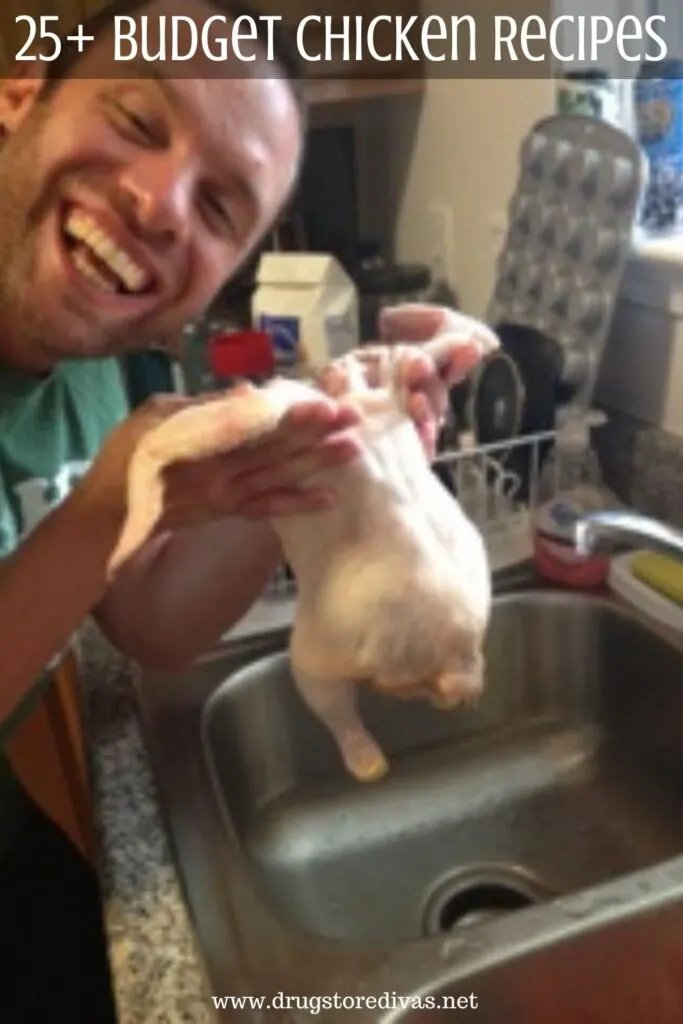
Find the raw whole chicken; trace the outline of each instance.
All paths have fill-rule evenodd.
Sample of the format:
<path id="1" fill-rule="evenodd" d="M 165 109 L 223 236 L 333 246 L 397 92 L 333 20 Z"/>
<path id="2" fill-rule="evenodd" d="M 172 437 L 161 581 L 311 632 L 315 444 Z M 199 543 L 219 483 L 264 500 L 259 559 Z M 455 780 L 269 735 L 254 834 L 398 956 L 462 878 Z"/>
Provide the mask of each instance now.
<path id="1" fill-rule="evenodd" d="M 424 697 L 440 708 L 476 700 L 484 684 L 483 644 L 490 611 L 490 572 L 484 543 L 478 531 L 433 472 L 414 423 L 406 412 L 407 395 L 397 381 L 390 348 L 375 369 L 374 386 L 368 386 L 363 348 L 328 367 L 316 384 L 329 394 L 353 402 L 362 414 L 356 430 L 361 443 L 359 455 L 347 464 L 318 474 L 311 484 L 332 484 L 338 496 L 333 508 L 313 514 L 271 520 L 297 582 L 298 598 L 290 645 L 292 675 L 303 701 L 332 734 L 347 770 L 359 781 L 375 781 L 388 771 L 387 759 L 356 713 L 356 687 L 363 684 L 398 698 Z M 237 391 L 233 400 L 241 403 L 233 445 L 272 427 L 296 401 L 310 397 L 312 384 L 279 379 L 262 388 Z M 160 463 L 182 456 L 183 445 L 193 446 L 192 431 L 207 430 L 205 407 L 189 407 L 158 428 L 155 449 Z M 146 519 L 155 517 L 162 497 L 151 494 L 154 485 L 150 474 L 130 475 L 129 520 L 120 546 L 132 549 L 148 527 L 134 511 L 144 509 Z M 497 342 L 480 323 L 458 314 L 460 326 L 487 350 Z M 449 341 L 438 338 L 423 347 L 429 352 Z"/>
<path id="2" fill-rule="evenodd" d="M 334 394 L 355 402 L 364 415 L 359 428 L 362 439 L 361 457 L 332 471 L 339 499 L 333 508 L 313 517 L 288 517 L 272 522 L 297 581 L 298 601 L 290 648 L 292 673 L 303 700 L 332 733 L 348 771 L 362 782 L 380 778 L 388 768 L 385 755 L 357 716 L 355 701 L 356 686 L 363 683 L 399 698 L 425 696 L 438 708 L 476 699 L 482 689 L 484 667 L 482 648 L 490 609 L 490 572 L 482 537 L 455 500 L 433 473 L 414 425 L 405 412 L 403 397 L 391 381 L 389 364 L 383 388 L 371 389 L 364 384 L 360 363 L 353 356 L 328 372 L 326 384 Z"/>

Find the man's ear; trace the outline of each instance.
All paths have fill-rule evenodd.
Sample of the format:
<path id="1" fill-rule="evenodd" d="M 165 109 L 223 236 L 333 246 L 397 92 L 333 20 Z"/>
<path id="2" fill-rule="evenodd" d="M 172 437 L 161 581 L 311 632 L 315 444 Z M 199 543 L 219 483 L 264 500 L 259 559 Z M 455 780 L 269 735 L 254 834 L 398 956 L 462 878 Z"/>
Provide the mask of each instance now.
<path id="1" fill-rule="evenodd" d="M 0 130 L 3 135 L 12 134 L 16 131 L 29 113 L 45 86 L 45 63 L 38 60 L 25 63 L 16 63 L 8 76 L 0 81 Z"/>

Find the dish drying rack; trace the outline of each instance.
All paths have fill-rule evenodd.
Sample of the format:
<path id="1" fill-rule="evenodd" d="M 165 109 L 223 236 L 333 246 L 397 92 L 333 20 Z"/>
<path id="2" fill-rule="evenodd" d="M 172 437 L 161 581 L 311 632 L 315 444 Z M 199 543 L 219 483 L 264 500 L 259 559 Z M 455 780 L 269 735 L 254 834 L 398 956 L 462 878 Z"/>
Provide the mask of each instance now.
<path id="1" fill-rule="evenodd" d="M 461 507 L 470 520 L 478 527 L 485 541 L 492 570 L 496 571 L 514 566 L 531 558 L 533 553 L 532 530 L 532 515 L 538 503 L 542 458 L 546 458 L 557 437 L 557 430 L 549 430 L 492 443 L 468 446 L 439 453 L 432 465 L 446 475 Z M 522 460 L 528 467 L 525 479 L 507 465 L 513 452 L 523 456 Z"/>
<path id="2" fill-rule="evenodd" d="M 538 501 L 542 454 L 544 447 L 552 448 L 557 436 L 557 430 L 549 430 L 498 442 L 444 451 L 437 455 L 431 464 L 447 477 L 446 485 L 455 493 L 462 508 L 479 529 L 487 547 L 492 570 L 496 571 L 522 563 L 533 556 L 531 520 Z M 264 594 L 266 599 L 281 600 L 293 597 L 296 593 L 296 585 L 283 564 L 277 569 Z M 522 476 L 506 467 L 513 451 L 524 453 L 524 461 L 528 466 L 528 483 L 524 488 Z M 525 489 L 527 499 L 523 501 L 520 492 Z"/>

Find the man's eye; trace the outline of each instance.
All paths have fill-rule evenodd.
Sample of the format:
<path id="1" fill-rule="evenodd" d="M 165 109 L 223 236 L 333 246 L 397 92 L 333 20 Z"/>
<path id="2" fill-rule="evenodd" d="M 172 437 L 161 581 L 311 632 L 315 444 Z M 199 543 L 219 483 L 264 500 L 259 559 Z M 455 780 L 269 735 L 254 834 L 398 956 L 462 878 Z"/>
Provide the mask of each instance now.
<path id="1" fill-rule="evenodd" d="M 217 225 L 221 230 L 230 233 L 234 233 L 235 229 L 234 221 L 226 203 L 220 200 L 214 195 L 207 193 L 204 197 L 205 208 L 212 225 Z"/>
<path id="2" fill-rule="evenodd" d="M 150 144 L 160 145 L 163 141 L 159 131 L 147 121 L 140 116 L 122 106 L 117 104 L 115 108 L 118 122 L 129 136 L 133 136 L 138 140 Z"/>

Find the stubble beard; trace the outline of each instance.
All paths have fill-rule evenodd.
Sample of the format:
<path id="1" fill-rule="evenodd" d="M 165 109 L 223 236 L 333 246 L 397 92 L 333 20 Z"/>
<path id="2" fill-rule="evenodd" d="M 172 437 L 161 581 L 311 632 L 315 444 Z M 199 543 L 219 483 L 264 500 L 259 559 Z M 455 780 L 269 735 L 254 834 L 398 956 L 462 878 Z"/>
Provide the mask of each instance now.
<path id="1" fill-rule="evenodd" d="M 49 115 L 49 101 L 39 101 L 16 133 L 0 139 L 0 359 L 7 353 L 12 362 L 27 369 L 48 370 L 62 359 L 105 357 L 145 345 L 134 341 L 135 326 L 108 329 L 102 324 L 90 324 L 75 311 L 70 315 L 66 306 L 62 314 L 73 323 L 57 324 L 46 310 L 36 286 L 38 259 L 37 239 L 39 229 L 50 212 L 50 204 L 56 201 L 52 187 L 43 180 L 41 134 L 43 124 Z M 47 244 L 59 244 L 56 238 Z"/>
<path id="2" fill-rule="evenodd" d="M 33 352 L 41 347 L 41 340 L 47 327 L 40 313 L 40 304 L 32 293 L 32 283 L 35 279 L 36 253 L 31 244 L 31 230 L 30 215 L 37 189 L 38 155 L 37 135 L 43 115 L 36 107 L 16 134 L 4 137 L 0 142 L 0 332 L 7 332 L 9 344 L 18 349 L 30 360 Z"/>

